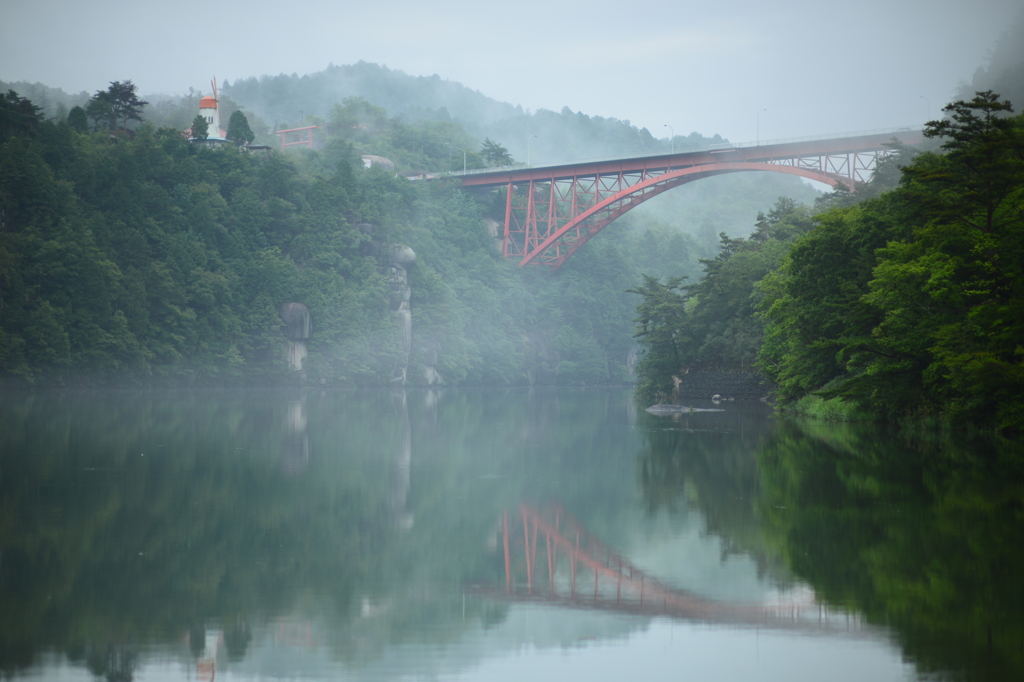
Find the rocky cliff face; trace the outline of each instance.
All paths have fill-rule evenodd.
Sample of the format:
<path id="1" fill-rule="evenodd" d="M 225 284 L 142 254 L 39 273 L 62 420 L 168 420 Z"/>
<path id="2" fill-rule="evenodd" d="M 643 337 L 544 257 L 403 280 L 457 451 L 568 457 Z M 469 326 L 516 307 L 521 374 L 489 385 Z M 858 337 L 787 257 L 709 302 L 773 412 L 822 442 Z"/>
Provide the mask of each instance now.
<path id="1" fill-rule="evenodd" d="M 391 368 L 390 383 L 395 386 L 402 386 L 406 384 L 412 337 L 412 316 L 410 307 L 411 289 L 409 285 L 407 267 L 415 262 L 416 254 L 410 247 L 393 243 L 390 247 L 388 278 L 389 294 L 389 310 L 401 345 L 401 349 Z M 289 368 L 296 372 L 303 373 L 307 350 L 306 343 L 312 332 L 311 316 L 307 307 L 301 303 L 291 302 L 280 306 L 278 312 L 285 326 L 284 334 L 287 339 L 286 356 Z M 423 379 L 430 385 L 439 383 L 443 380 L 435 368 L 437 348 L 427 353 L 427 365 Z"/>
<path id="2" fill-rule="evenodd" d="M 286 357 L 289 367 L 293 370 L 299 372 L 303 371 L 303 361 L 307 355 L 306 340 L 310 337 L 312 329 L 310 312 L 305 305 L 292 301 L 281 306 L 278 311 L 281 318 L 285 325 L 285 335 L 288 340 L 286 351 Z"/>
<path id="3" fill-rule="evenodd" d="M 503 253 L 504 243 L 503 227 L 502 223 L 490 218 L 484 218 L 484 225 L 488 233 L 492 240 L 493 246 L 497 253 Z"/>
<path id="4" fill-rule="evenodd" d="M 394 385 L 404 385 L 406 381 L 411 342 L 412 318 L 409 302 L 411 296 L 406 267 L 415 261 L 415 252 L 407 246 L 395 244 L 391 249 L 388 279 L 390 291 L 390 310 L 401 339 L 402 351 L 392 370 L 390 382 Z"/>

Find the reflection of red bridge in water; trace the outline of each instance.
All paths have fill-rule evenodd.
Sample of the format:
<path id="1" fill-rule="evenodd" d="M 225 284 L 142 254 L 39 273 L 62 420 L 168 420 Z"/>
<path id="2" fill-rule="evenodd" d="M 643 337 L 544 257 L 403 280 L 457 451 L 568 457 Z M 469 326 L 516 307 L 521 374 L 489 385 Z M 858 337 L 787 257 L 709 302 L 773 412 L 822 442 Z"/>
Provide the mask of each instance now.
<path id="1" fill-rule="evenodd" d="M 544 512 L 523 504 L 520 508 L 521 523 L 506 512 L 502 521 L 506 583 L 505 588 L 473 590 L 504 599 L 651 616 L 661 616 L 724 625 L 778 629 L 853 633 L 863 631 L 866 626 L 858 615 L 832 610 L 809 599 L 794 599 L 769 603 L 745 603 L 716 601 L 669 585 L 653 577 L 602 543 L 558 506 Z M 547 566 L 538 568 L 538 539 Z"/>

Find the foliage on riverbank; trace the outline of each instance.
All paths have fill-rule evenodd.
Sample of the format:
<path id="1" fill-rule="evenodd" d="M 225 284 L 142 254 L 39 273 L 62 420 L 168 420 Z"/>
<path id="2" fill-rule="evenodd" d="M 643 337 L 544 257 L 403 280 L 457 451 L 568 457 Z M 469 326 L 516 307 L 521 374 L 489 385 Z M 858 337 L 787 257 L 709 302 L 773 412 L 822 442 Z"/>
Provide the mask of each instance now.
<path id="1" fill-rule="evenodd" d="M 947 119 L 927 124 L 926 136 L 943 139 L 943 153 L 924 153 L 905 166 L 899 188 L 857 207 L 834 209 L 819 216 L 817 229 L 795 244 L 781 268 L 761 284 L 767 340 L 758 357 L 762 367 L 779 385 L 779 398 L 788 403 L 831 382 L 822 397 L 840 397 L 856 407 L 884 418 L 939 416 L 958 422 L 1017 429 L 1024 425 L 1024 321 L 1024 118 L 1008 116 L 1012 107 L 992 93 L 980 93 L 971 101 L 948 105 Z"/>
<path id="2" fill-rule="evenodd" d="M 197 149 L 176 130 L 145 127 L 114 132 L 78 133 L 64 122 L 42 121 L 29 102 L 11 94 L 4 118 L 17 109 L 26 114 L 0 141 L 0 202 L 4 221 L 0 236 L 0 285 L 4 305 L 0 328 L 0 370 L 6 378 L 44 385 L 80 381 L 88 383 L 229 383 L 247 377 L 278 381 L 283 375 L 281 324 L 276 306 L 301 299 L 314 311 L 320 341 L 328 345 L 353 334 L 381 332 L 386 326 L 386 284 L 380 246 L 391 239 L 411 202 L 410 187 L 382 173 L 355 174 L 347 158 L 338 156 L 332 173 L 303 176 L 295 165 L 275 154 L 261 159 L 235 148 Z M 371 364 L 363 373 L 372 376 L 381 370 Z M 373 230 L 359 230 L 361 223 L 373 224 Z"/>
<path id="3" fill-rule="evenodd" d="M 755 353 L 757 366 L 778 385 L 779 402 L 799 412 L 843 419 L 859 415 L 880 419 L 931 418 L 1017 431 L 1024 425 L 1024 142 L 1024 117 L 1012 115 L 1011 105 L 991 92 L 946 106 L 947 119 L 928 123 L 924 135 L 942 141 L 941 150 L 918 154 L 900 145 L 870 185 L 853 195 L 841 190 L 819 202 L 823 211 L 812 217 L 778 209 L 764 222 L 773 228 L 761 239 L 761 226 L 749 240 L 723 240 L 718 258 L 704 261 L 704 279 L 670 302 L 662 284 L 647 281 L 636 334 L 646 346 L 639 387 L 653 393 L 668 392 L 671 372 L 685 372 L 690 364 L 709 362 L 744 366 Z M 901 170 L 898 187 L 880 192 L 896 166 Z M 654 322 L 645 309 L 657 304 L 671 313 Z M 859 196 L 874 197 L 854 205 Z"/>
<path id="4" fill-rule="evenodd" d="M 754 285 L 779 266 L 790 243 L 812 228 L 809 210 L 789 199 L 780 198 L 767 214 L 759 213 L 753 234 L 748 238 L 733 238 L 720 234 L 720 250 L 715 258 L 701 260 L 703 277 L 691 285 L 678 277 L 663 283 L 657 278 L 646 275 L 643 286 L 630 290 L 642 297 L 636 320 L 636 337 L 645 349 L 638 368 L 637 395 L 647 403 L 664 399 L 672 393 L 674 380 L 693 370 L 709 369 L 752 370 L 762 340 L 763 324 L 753 315 L 760 296 L 754 291 Z"/>

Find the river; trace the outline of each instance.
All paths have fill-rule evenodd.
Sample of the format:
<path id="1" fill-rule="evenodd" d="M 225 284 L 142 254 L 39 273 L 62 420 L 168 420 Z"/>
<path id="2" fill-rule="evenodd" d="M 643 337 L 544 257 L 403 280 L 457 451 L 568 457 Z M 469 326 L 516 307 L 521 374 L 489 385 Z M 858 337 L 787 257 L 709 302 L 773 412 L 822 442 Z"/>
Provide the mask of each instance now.
<path id="1" fill-rule="evenodd" d="M 693 412 L 665 417 L 638 410 L 627 389 L 9 392 L 0 396 L 0 676 L 36 680 L 678 680 L 789 680 L 1024 679 L 1024 455 L 1018 442 L 784 420 L 760 403 L 700 403 Z"/>

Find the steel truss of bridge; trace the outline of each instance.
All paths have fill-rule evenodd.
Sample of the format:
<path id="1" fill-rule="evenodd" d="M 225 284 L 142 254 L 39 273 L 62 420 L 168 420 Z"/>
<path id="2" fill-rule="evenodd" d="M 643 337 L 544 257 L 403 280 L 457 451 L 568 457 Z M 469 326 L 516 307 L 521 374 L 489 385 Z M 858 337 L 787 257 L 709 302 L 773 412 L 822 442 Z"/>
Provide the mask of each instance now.
<path id="1" fill-rule="evenodd" d="M 506 193 L 503 256 L 520 261 L 518 265 L 538 264 L 557 269 L 595 234 L 624 213 L 667 190 L 710 176 L 747 171 L 781 172 L 837 186 L 841 183 L 852 189 L 869 179 L 879 159 L 892 152 L 893 139 L 910 146 L 924 140 L 920 130 L 903 129 L 869 134 L 754 145 L 718 145 L 700 151 L 586 162 L 534 168 L 506 168 L 455 174 L 466 188 L 504 189 Z"/>

